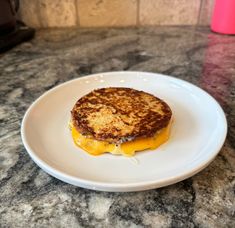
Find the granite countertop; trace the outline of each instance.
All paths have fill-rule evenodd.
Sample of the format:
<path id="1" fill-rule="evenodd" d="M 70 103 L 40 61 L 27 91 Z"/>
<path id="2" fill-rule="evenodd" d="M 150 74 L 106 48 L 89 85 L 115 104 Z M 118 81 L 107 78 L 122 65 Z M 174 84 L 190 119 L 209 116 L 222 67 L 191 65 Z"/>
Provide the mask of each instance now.
<path id="1" fill-rule="evenodd" d="M 0 56 L 0 227 L 149 227 L 235 227 L 235 116 L 235 36 L 224 36 L 211 33 L 207 27 L 151 27 L 147 28 L 101 29 L 67 29 L 39 30 L 32 41 L 22 44 Z M 70 79 L 93 73 L 119 70 L 146 71 L 168 74 L 189 81 L 204 89 L 217 99 L 226 113 L 229 127 L 226 142 L 216 159 L 205 169 L 193 177 L 179 183 L 167 187 L 143 192 L 123 193 L 114 193 L 98 192 L 80 188 L 62 182 L 50 176 L 40 169 L 30 158 L 21 142 L 20 131 L 21 120 L 26 110 L 35 99 L 49 89 Z"/>

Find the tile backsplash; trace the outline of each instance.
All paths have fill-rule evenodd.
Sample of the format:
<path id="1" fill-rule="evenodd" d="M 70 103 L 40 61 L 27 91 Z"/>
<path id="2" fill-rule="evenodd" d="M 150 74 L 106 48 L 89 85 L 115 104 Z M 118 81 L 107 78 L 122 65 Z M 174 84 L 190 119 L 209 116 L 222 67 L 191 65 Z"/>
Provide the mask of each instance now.
<path id="1" fill-rule="evenodd" d="M 43 27 L 69 27 L 73 26 L 88 27 L 113 27 L 134 26 L 157 25 L 194 25 L 198 24 L 203 25 L 209 25 L 213 8 L 214 0 L 21 0 L 20 5 L 19 17 L 28 25 L 36 28 Z"/>
<path id="2" fill-rule="evenodd" d="M 197 23 L 198 13 L 199 13 L 201 1 L 199 0 L 145 0 L 141 0 L 140 3 L 140 12 L 139 16 L 141 25 L 173 25 L 178 24 L 193 25 Z"/>
<path id="3" fill-rule="evenodd" d="M 97 26 L 129 26 L 136 25 L 137 7 L 137 0 L 78 0 L 77 3 L 77 8 L 80 24 L 80 26 L 90 27 Z"/>

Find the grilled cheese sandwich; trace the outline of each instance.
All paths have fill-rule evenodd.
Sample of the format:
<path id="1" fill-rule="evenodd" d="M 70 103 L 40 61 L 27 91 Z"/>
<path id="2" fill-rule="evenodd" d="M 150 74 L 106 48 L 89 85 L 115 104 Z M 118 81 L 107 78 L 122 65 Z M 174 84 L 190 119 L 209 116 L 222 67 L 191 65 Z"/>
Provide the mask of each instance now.
<path id="1" fill-rule="evenodd" d="M 70 126 L 73 139 L 75 144 L 90 154 L 95 155 L 106 153 L 118 154 L 126 156 L 133 156 L 135 152 L 150 149 L 155 149 L 168 140 L 172 121 L 172 113 L 170 108 L 165 102 L 154 96 L 145 92 L 127 88 L 104 88 L 102 89 L 95 90 L 79 99 L 76 103 L 71 112 L 72 115 L 71 126 Z"/>

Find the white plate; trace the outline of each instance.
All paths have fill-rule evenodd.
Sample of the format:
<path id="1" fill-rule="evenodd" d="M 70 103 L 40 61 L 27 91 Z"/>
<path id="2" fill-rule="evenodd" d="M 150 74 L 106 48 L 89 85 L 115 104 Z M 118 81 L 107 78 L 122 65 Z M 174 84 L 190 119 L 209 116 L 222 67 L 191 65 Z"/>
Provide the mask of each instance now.
<path id="1" fill-rule="evenodd" d="M 216 101 L 208 94 L 199 88 L 187 82 L 168 76 L 158 74 L 139 72 L 111 72 L 98 74 L 80 78 L 67 82 L 52 89 L 37 99 L 26 112 L 21 127 L 21 134 L 24 145 L 34 162 L 49 174 L 65 182 L 85 188 L 104 191 L 138 191 L 165 186 L 185 179 L 195 174 L 207 166 L 215 157 L 223 145 L 227 131 L 227 122 L 223 111 Z M 135 159 L 107 154 L 95 157 L 86 153 L 74 145 L 68 126 L 70 111 L 78 99 L 92 90 L 98 88 L 111 86 L 122 87 L 129 87 L 148 92 L 161 98 L 169 104 L 173 112 L 174 120 L 170 139 L 156 150 L 136 153 Z"/>

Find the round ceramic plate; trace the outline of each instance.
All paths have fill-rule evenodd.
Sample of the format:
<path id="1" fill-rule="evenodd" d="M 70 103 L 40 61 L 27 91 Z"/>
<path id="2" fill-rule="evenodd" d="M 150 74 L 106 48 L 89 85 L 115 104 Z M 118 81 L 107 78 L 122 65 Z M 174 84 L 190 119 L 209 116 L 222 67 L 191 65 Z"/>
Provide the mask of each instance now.
<path id="1" fill-rule="evenodd" d="M 36 100 L 27 111 L 22 122 L 21 133 L 24 146 L 35 163 L 49 174 L 65 182 L 85 188 L 104 191 L 137 191 L 157 188 L 178 182 L 195 174 L 207 166 L 215 157 L 223 145 L 227 131 L 227 122 L 223 111 L 216 101 L 208 94 L 199 88 L 187 82 L 168 76 L 153 73 L 135 72 L 111 72 L 88 76 L 69 81 L 50 90 Z M 118 87 L 129 87 L 151 93 L 167 102 L 173 111 L 174 120 L 170 139 L 164 144 L 155 150 L 148 150 L 136 153 L 135 158 L 130 158 L 108 154 L 93 156 L 88 154 L 74 145 L 68 125 L 70 118 L 70 111 L 77 100 L 94 89 L 113 86 Z"/>

